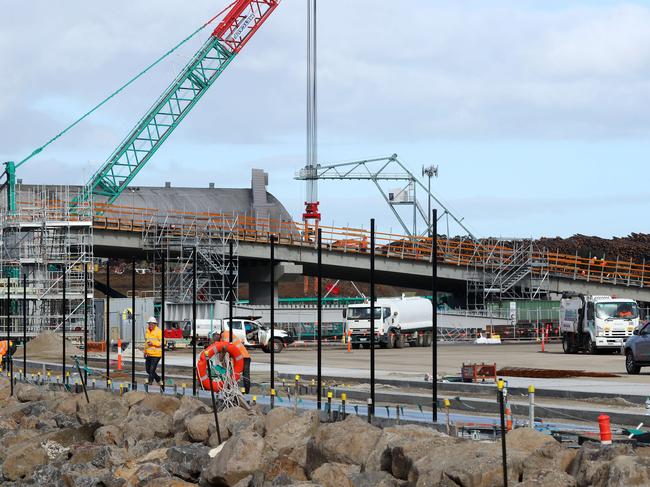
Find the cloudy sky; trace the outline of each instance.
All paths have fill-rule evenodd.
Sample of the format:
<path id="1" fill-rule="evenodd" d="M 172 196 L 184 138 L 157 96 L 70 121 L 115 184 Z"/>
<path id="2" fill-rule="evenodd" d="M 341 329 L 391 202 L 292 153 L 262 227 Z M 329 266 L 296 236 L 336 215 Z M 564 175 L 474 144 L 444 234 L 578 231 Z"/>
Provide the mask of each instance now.
<path id="1" fill-rule="evenodd" d="M 609 236 L 648 231 L 650 100 L 650 1 L 571 0 L 451 1 L 323 0 L 319 1 L 319 159 L 323 164 L 395 154 L 418 175 L 423 164 L 439 164 L 440 176 L 432 183 L 436 193 L 480 236 L 550 236 L 583 233 Z M 0 160 L 20 160 L 224 7 L 225 0 L 152 0 L 100 2 L 37 0 L 11 3 L 0 18 Z M 305 0 L 286 0 L 135 180 L 136 185 L 160 185 L 169 179 L 177 186 L 203 186 L 212 180 L 220 187 L 249 187 L 251 168 L 260 167 L 270 172 L 270 189 L 298 219 L 304 202 L 304 183 L 292 179 L 305 160 Z M 80 184 L 92 175 L 208 35 L 208 29 L 117 98 L 19 170 L 25 182 Z M 366 225 L 373 215 L 381 229 L 398 231 L 398 224 L 376 189 L 363 182 L 322 182 L 319 192 L 324 223 L 340 226 Z"/>

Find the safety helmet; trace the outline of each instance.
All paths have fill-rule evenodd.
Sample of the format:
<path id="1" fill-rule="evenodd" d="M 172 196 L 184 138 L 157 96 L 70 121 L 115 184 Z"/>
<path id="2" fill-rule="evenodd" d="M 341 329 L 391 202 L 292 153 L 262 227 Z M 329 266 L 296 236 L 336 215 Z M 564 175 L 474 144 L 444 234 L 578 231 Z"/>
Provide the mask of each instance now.
<path id="1" fill-rule="evenodd" d="M 147 322 L 148 324 L 151 323 L 157 324 L 157 322 L 156 318 L 152 316 L 152 318 L 151 316 Z"/>

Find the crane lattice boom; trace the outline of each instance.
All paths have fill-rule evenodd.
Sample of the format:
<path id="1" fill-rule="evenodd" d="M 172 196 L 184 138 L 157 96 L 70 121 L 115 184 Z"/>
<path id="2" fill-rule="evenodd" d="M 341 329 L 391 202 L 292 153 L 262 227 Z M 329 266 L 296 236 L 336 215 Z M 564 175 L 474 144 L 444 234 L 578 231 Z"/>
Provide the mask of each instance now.
<path id="1" fill-rule="evenodd" d="M 93 194 L 107 197 L 109 204 L 116 200 L 132 180 L 226 68 L 280 3 L 280 0 L 238 0 L 218 25 L 210 37 L 161 96 L 85 186 L 82 194 L 77 201 L 85 201 L 91 198 Z"/>

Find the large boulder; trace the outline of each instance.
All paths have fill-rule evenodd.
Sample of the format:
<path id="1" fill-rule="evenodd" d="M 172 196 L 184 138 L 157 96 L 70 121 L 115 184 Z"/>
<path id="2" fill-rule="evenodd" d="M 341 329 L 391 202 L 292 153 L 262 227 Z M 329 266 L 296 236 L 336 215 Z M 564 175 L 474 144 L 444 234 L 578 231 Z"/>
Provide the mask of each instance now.
<path id="1" fill-rule="evenodd" d="M 350 478 L 352 474 L 356 474 L 360 473 L 360 467 L 355 465 L 332 463 L 327 463 L 322 465 L 312 473 L 311 480 L 320 484 L 324 487 L 354 487 Z"/>
<path id="2" fill-rule="evenodd" d="M 43 391 L 38 387 L 33 385 L 19 382 L 15 385 L 14 392 L 15 397 L 21 402 L 31 402 L 40 401 L 44 399 L 45 395 Z"/>
<path id="3" fill-rule="evenodd" d="M 266 432 L 264 454 L 264 472 L 266 480 L 272 480 L 282 473 L 294 480 L 306 480 L 308 472 L 308 444 L 313 438 L 319 426 L 319 417 L 317 411 L 311 411 L 298 415 L 285 408 L 276 408 L 269 412 L 266 418 Z"/>
<path id="4" fill-rule="evenodd" d="M 95 443 L 102 445 L 109 445 L 122 446 L 124 439 L 124 435 L 121 428 L 117 426 L 113 425 L 104 426 L 97 429 L 94 434 L 94 439 Z"/>
<path id="5" fill-rule="evenodd" d="M 196 442 L 206 442 L 216 430 L 215 419 L 213 413 L 207 413 L 203 414 L 197 414 L 187 421 L 187 431 L 191 439 Z"/>
<path id="6" fill-rule="evenodd" d="M 371 425 L 357 416 L 350 416 L 343 421 L 324 425 L 319 428 L 315 436 L 315 446 L 329 463 L 342 463 L 364 465 L 369 456 L 382 434 L 381 429 Z"/>
<path id="7" fill-rule="evenodd" d="M 2 467 L 2 475 L 7 479 L 11 481 L 15 481 L 19 479 L 29 478 L 37 467 L 47 464 L 49 460 L 46 450 L 41 446 L 42 438 L 36 437 L 12 448 L 8 452 Z"/>
<path id="8" fill-rule="evenodd" d="M 209 463 L 201 475 L 201 482 L 211 486 L 232 485 L 262 469 L 262 454 L 264 447 L 264 438 L 252 431 L 242 431 L 237 433 L 224 443 L 221 450 Z"/>
<path id="9" fill-rule="evenodd" d="M 175 397 L 157 394 L 148 394 L 142 402 L 141 405 L 148 408 L 165 414 L 172 417 L 176 411 L 181 407 L 181 400 Z"/>
<path id="10" fill-rule="evenodd" d="M 350 474 L 349 479 L 353 487 L 406 487 L 409 485 L 407 482 L 396 479 L 386 472 L 368 471 Z M 448 487 L 443 483 L 439 484 L 434 484 L 438 487 Z M 451 483 L 450 487 L 455 487 L 459 484 Z"/>
<path id="11" fill-rule="evenodd" d="M 225 441 L 235 433 L 245 429 L 251 429 L 263 437 L 265 428 L 264 423 L 264 416 L 256 410 L 247 411 L 239 407 L 227 409 L 219 413 L 218 417 L 219 421 L 221 442 Z M 208 441 L 209 446 L 218 446 L 219 442 L 219 436 L 216 432 L 216 427 Z"/>
<path id="12" fill-rule="evenodd" d="M 507 433 L 506 440 L 508 450 L 514 449 L 525 452 L 530 453 L 550 443 L 552 444 L 557 442 L 551 435 L 540 432 L 530 428 L 516 428 Z"/>
<path id="13" fill-rule="evenodd" d="M 174 413 L 172 418 L 173 420 L 173 431 L 176 433 L 186 430 L 188 422 L 196 415 L 205 414 L 211 411 L 204 403 L 197 399 L 187 396 L 183 396 L 180 400 L 179 407 Z"/>
<path id="14" fill-rule="evenodd" d="M 414 425 L 405 425 L 385 428 L 365 463 L 365 470 L 372 471 L 385 471 L 400 479 L 406 480 L 415 462 L 427 455 L 432 447 L 444 447 L 444 445 L 459 441 L 430 428 Z"/>
<path id="15" fill-rule="evenodd" d="M 202 470 L 208 464 L 210 459 L 209 454 L 210 448 L 201 444 L 186 445 L 188 446 L 173 447 L 169 448 L 166 453 L 166 458 L 163 465 L 168 472 L 187 481 L 198 482 Z"/>
<path id="16" fill-rule="evenodd" d="M 101 426 L 114 425 L 120 425 L 128 415 L 129 410 L 125 403 L 116 398 L 112 397 L 104 401 L 93 401 L 81 405 L 77 414 L 77 418 L 81 424 L 96 424 Z"/>
<path id="17" fill-rule="evenodd" d="M 142 487 L 158 485 L 163 481 L 172 479 L 172 475 L 161 466 L 154 463 L 145 463 L 140 465 L 127 481 L 127 486 Z"/>
<path id="18" fill-rule="evenodd" d="M 138 404 L 129 410 L 126 419 L 121 428 L 124 433 L 125 439 L 130 444 L 135 444 L 137 441 L 155 438 L 166 438 L 172 435 L 172 417 L 159 411 L 150 409 L 144 405 Z"/>
<path id="19" fill-rule="evenodd" d="M 572 465 L 571 474 L 575 477 L 578 486 L 610 487 L 650 485 L 650 458 L 639 457 L 631 446 L 626 444 L 603 445 L 591 442 L 586 442 L 581 447 Z"/>
<path id="20" fill-rule="evenodd" d="M 543 470 L 538 470 L 524 478 L 522 482 L 517 484 L 517 487 L 576 487 L 576 481 L 573 477 L 562 471 L 551 470 L 541 469 Z"/>

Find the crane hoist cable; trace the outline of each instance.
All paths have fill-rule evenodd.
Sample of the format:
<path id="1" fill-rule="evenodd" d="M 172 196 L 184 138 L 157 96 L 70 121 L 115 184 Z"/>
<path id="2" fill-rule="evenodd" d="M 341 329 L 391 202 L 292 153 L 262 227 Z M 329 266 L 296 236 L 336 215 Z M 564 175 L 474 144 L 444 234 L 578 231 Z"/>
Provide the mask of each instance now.
<path id="1" fill-rule="evenodd" d="M 118 95 L 132 84 L 161 63 L 164 60 L 183 46 L 230 9 L 238 1 L 236 0 L 227 6 L 158 58 L 89 110 L 70 124 L 57 134 L 45 143 L 34 150 L 26 157 L 17 163 L 10 161 L 4 163 L 5 169 L 3 175 L 7 175 L 7 182 L 1 187 L 8 186 L 8 206 L 10 211 L 15 211 L 15 171 L 21 166 L 40 153 L 49 146 L 99 109 L 108 102 Z"/>

